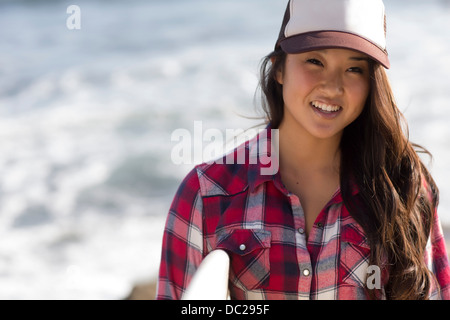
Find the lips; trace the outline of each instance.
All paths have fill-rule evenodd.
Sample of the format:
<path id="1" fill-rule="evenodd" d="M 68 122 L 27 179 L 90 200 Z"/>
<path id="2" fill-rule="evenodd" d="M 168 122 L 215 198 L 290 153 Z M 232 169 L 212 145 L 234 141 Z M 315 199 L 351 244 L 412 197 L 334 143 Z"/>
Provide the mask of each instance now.
<path id="1" fill-rule="evenodd" d="M 342 110 L 342 106 L 335 104 L 330 104 L 319 101 L 312 101 L 310 105 L 316 114 L 323 118 L 328 120 L 333 119 L 339 115 Z"/>
<path id="2" fill-rule="evenodd" d="M 315 101 L 311 102 L 312 106 L 318 109 L 323 112 L 338 112 L 341 108 L 341 106 L 337 105 L 332 105 L 326 104 L 318 101 Z"/>

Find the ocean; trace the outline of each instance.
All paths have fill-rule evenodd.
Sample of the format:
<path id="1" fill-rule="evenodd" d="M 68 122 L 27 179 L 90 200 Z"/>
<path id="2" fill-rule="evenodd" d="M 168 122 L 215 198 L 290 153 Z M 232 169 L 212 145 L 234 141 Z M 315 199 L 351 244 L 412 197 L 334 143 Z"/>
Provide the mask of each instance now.
<path id="1" fill-rule="evenodd" d="M 0 229 L 3 236 L 0 242 L 0 299 L 121 299 L 127 296 L 134 284 L 154 278 L 158 272 L 162 231 L 169 206 L 180 182 L 196 162 L 180 165 L 173 163 L 171 153 L 175 144 L 171 135 L 177 128 L 193 132 L 195 123 L 201 122 L 204 130 L 213 128 L 223 132 L 227 129 L 247 129 L 262 123 L 257 94 L 258 70 L 262 58 L 272 50 L 278 34 L 286 2 L 278 0 L 189 0 L 70 1 L 47 0 L 0 0 L 0 177 Z M 450 95 L 450 0 L 385 0 L 388 17 L 388 48 L 392 68 L 388 72 L 399 106 L 408 121 L 411 140 L 424 146 L 434 155 L 429 167 L 441 191 L 439 211 L 443 225 L 450 225 L 450 113 L 446 110 Z M 78 11 L 66 10 L 74 4 Z"/>

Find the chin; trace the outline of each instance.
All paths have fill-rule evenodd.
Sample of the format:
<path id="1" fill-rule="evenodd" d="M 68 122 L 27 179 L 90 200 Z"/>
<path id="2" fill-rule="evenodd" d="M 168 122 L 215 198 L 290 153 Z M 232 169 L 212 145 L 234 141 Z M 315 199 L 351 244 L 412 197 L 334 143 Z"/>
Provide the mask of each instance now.
<path id="1" fill-rule="evenodd" d="M 312 132 L 310 132 L 311 135 L 318 139 L 324 140 L 329 139 L 334 139 L 339 138 L 342 136 L 343 132 L 343 130 L 342 130 L 317 129 Z"/>

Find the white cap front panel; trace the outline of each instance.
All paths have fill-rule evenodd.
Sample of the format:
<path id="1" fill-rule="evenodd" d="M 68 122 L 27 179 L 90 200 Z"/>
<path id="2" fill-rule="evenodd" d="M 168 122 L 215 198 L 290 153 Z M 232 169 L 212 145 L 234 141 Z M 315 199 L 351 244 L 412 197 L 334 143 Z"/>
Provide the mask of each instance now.
<path id="1" fill-rule="evenodd" d="M 382 0 L 291 0 L 290 5 L 290 18 L 285 30 L 285 38 L 303 33 L 318 31 L 338 31 L 350 33 L 357 35 L 368 40 L 384 50 L 386 49 L 385 18 L 385 9 Z"/>

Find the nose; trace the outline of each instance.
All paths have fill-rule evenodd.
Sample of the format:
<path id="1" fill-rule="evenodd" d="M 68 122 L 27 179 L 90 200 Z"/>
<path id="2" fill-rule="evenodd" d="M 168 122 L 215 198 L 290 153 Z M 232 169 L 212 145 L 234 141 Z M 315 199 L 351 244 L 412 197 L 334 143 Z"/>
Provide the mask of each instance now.
<path id="1" fill-rule="evenodd" d="M 344 84 L 342 75 L 339 72 L 335 71 L 330 71 L 325 74 L 323 78 L 321 88 L 322 86 L 322 90 L 331 95 L 340 95 L 344 93 Z"/>

